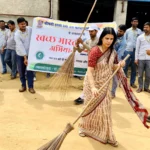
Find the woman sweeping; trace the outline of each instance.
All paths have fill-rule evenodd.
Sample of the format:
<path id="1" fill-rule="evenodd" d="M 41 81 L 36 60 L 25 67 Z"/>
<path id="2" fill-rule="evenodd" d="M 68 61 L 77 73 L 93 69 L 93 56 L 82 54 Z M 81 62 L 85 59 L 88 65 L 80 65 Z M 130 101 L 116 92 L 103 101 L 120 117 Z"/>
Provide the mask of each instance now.
<path id="1" fill-rule="evenodd" d="M 118 65 L 122 67 L 126 66 L 124 61 L 119 62 L 119 64 L 117 64 L 117 54 L 115 50 L 113 49 L 116 39 L 116 34 L 113 28 L 108 27 L 103 29 L 103 31 L 99 39 L 98 45 L 92 48 L 90 54 L 89 53 L 88 67 L 84 82 L 84 89 L 83 89 L 85 97 L 85 106 L 92 97 L 96 97 L 93 100 L 98 102 L 92 109 L 90 108 L 88 112 L 82 116 L 81 121 L 79 125 L 79 130 L 80 128 L 79 135 L 82 136 L 87 136 L 105 144 L 109 143 L 113 146 L 118 146 L 118 144 L 112 130 L 111 108 L 111 98 L 109 92 L 109 84 L 104 87 L 102 91 L 98 94 L 98 89 L 104 84 L 113 73 L 114 70 L 117 69 Z"/>
<path id="2" fill-rule="evenodd" d="M 79 132 L 80 136 L 87 136 L 105 144 L 110 144 L 113 146 L 119 146 L 116 140 L 112 130 L 111 107 L 111 99 L 109 93 L 109 81 L 117 71 L 117 77 L 120 83 L 121 83 L 121 87 L 125 95 L 127 100 L 145 127 L 148 128 L 150 127 L 146 124 L 146 120 L 148 117 L 148 112 L 140 102 L 134 94 L 132 90 L 127 81 L 127 79 L 122 69 L 118 69 L 125 66 L 125 61 L 118 62 L 117 58 L 117 54 L 113 48 L 114 44 L 116 40 L 116 36 L 115 32 L 112 28 L 107 27 L 103 31 L 101 35 L 97 46 L 93 47 L 89 55 L 88 69 L 85 77 L 84 84 L 85 107 L 81 113 L 73 123 L 68 123 L 66 127 L 61 134 L 60 134 L 52 140 L 44 145 L 37 150 L 59 150 L 67 134 L 71 132 L 74 128 L 74 126 L 81 117 L 81 123 L 79 124 L 80 130 Z M 98 88 L 101 92 L 99 94 Z M 114 69 L 116 71 L 113 73 Z"/>

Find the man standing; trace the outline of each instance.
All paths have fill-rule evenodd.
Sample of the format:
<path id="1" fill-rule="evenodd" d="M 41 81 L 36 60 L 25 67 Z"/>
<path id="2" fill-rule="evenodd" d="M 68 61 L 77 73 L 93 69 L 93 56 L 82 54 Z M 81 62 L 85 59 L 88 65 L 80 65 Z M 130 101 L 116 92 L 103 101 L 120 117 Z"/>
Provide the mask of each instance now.
<path id="1" fill-rule="evenodd" d="M 144 33 L 137 38 L 136 48 L 135 57 L 135 62 L 138 66 L 138 81 L 139 87 L 137 91 L 137 93 L 139 93 L 143 91 L 143 86 L 144 86 L 144 91 L 148 92 L 149 94 L 150 92 L 149 88 L 150 80 L 150 54 L 149 56 L 150 50 L 150 22 L 148 22 L 144 24 Z M 143 75 L 145 71 L 145 80 L 144 85 L 143 84 Z"/>
<path id="2" fill-rule="evenodd" d="M 90 26 L 88 30 L 89 30 L 90 39 L 89 39 L 84 42 L 83 41 L 81 38 L 77 39 L 76 46 L 75 44 L 74 50 L 76 50 L 80 53 L 85 50 L 88 50 L 88 54 L 89 52 L 90 51 L 92 47 L 96 46 L 99 40 L 98 36 L 97 38 L 98 29 L 97 25 L 94 25 L 94 24 Z M 76 105 L 83 104 L 84 100 L 84 97 L 83 92 L 80 97 L 75 100 L 74 102 Z M 80 47 L 80 43 L 82 46 L 83 47 Z"/>
<path id="3" fill-rule="evenodd" d="M 19 92 L 23 92 L 26 91 L 26 76 L 25 78 L 26 67 L 28 62 L 27 58 L 28 60 L 28 55 L 30 43 L 31 36 L 32 30 L 32 28 L 28 26 L 29 27 L 26 27 L 26 23 L 24 18 L 18 18 L 17 21 L 19 28 L 20 29 L 16 31 L 15 36 L 16 45 L 17 61 L 18 69 L 20 77 L 20 78 L 22 85 L 21 90 L 20 88 Z M 29 92 L 33 94 L 34 92 L 35 94 L 35 91 L 33 87 L 33 72 L 27 70 L 27 80 L 28 84 Z"/>
<path id="4" fill-rule="evenodd" d="M 6 37 L 8 31 L 9 30 L 5 28 L 5 23 L 2 19 L 0 22 L 0 49 L 1 61 L 3 69 L 2 74 L 6 74 L 7 73 L 7 69 L 6 64 L 4 60 L 5 56 L 5 51 Z"/>
<path id="5" fill-rule="evenodd" d="M 129 53 L 130 57 L 127 59 L 126 64 L 124 68 L 124 71 L 127 77 L 128 68 L 130 63 L 131 63 L 131 72 L 130 83 L 131 87 L 136 88 L 138 87 L 135 85 L 136 75 L 136 66 L 134 62 L 135 60 L 135 54 L 136 42 L 137 38 L 141 33 L 142 35 L 142 31 L 141 30 L 137 28 L 138 24 L 138 19 L 136 18 L 132 18 L 131 25 L 132 23 L 132 27 L 127 30 L 125 35 L 126 41 L 126 46 L 124 56 L 125 58 Z"/>
<path id="6" fill-rule="evenodd" d="M 6 64 L 10 67 L 11 71 L 11 79 L 15 79 L 16 77 L 17 70 L 17 66 L 16 62 L 17 64 L 16 57 L 16 43 L 14 38 L 16 29 L 15 24 L 15 22 L 11 20 L 7 22 L 9 23 L 8 24 L 9 30 L 7 34 L 7 39 L 5 47 L 6 47 L 5 59 L 4 59 Z"/>
<path id="7" fill-rule="evenodd" d="M 118 55 L 118 59 L 120 62 L 123 58 L 124 52 L 125 52 L 126 44 L 126 40 L 124 35 L 126 31 L 126 26 L 124 25 L 119 25 L 117 35 L 117 40 L 114 48 L 116 51 Z M 112 86 L 111 95 L 112 99 L 115 98 L 115 95 L 118 84 L 118 81 L 116 76 L 114 76 Z"/>

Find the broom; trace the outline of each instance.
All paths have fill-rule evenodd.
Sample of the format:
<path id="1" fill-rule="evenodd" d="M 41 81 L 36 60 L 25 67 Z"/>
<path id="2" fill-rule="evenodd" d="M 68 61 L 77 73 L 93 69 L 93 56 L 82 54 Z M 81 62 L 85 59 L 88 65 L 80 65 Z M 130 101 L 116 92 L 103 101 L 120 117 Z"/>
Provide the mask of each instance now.
<path id="1" fill-rule="evenodd" d="M 49 87 L 51 88 L 51 93 L 56 90 L 57 90 L 57 93 L 59 90 L 60 96 L 62 99 L 63 101 L 66 98 L 67 94 L 67 92 L 69 88 L 71 85 L 71 79 L 73 75 L 74 71 L 74 64 L 75 52 L 77 51 L 73 50 L 73 52 L 71 54 L 63 64 L 58 71 L 51 79 Z M 86 26 L 92 13 L 97 2 L 97 0 L 95 0 L 95 1 L 88 16 L 83 29 L 81 34 L 79 38 L 81 38 L 81 37 L 83 34 L 86 28 Z"/>
<path id="2" fill-rule="evenodd" d="M 46 144 L 44 145 L 40 148 L 37 150 L 59 150 L 59 149 L 61 146 L 64 140 L 68 133 L 72 131 L 74 128 L 74 126 L 77 122 L 82 116 L 86 111 L 89 105 L 91 105 L 91 103 L 93 103 L 94 98 L 92 98 L 88 103 L 87 105 L 81 113 L 77 118 L 72 124 L 70 123 L 68 123 L 65 129 L 62 133 L 52 140 Z M 107 85 L 117 72 L 120 68 L 120 66 L 118 66 L 118 67 L 114 72 L 109 78 L 98 91 L 99 92 Z M 127 55 L 124 60 L 125 62 L 129 57 L 130 55 Z"/>

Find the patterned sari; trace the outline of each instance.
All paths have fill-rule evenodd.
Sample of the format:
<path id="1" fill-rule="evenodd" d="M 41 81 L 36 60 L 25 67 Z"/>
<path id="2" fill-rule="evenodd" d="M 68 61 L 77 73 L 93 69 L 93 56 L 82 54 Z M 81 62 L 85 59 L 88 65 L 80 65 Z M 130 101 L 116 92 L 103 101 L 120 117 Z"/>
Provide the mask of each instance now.
<path id="1" fill-rule="evenodd" d="M 90 84 L 88 76 L 88 74 L 86 74 L 84 82 L 84 90 L 83 88 L 85 99 L 84 108 L 91 99 L 94 100 L 90 102 L 90 104 L 86 110 L 83 114 L 79 126 L 80 130 L 80 134 L 90 137 L 96 140 L 105 144 L 108 143 L 114 146 L 117 146 L 117 142 L 113 133 L 112 129 L 111 108 L 111 99 L 109 93 L 109 83 L 101 90 L 98 97 L 97 98 L 93 98 Z M 109 50 L 103 54 L 97 46 L 93 48 L 92 49 L 89 56 L 89 63 L 90 63 L 89 67 L 94 67 L 94 73 L 93 73 L 95 88 L 100 89 L 104 83 L 108 80 L 108 78 L 112 75 L 113 71 L 112 69 L 114 65 L 118 63 L 117 59 L 117 55 L 115 51 L 112 52 L 111 55 Z M 120 69 L 117 73 L 117 77 L 121 85 L 121 87 L 124 93 L 127 100 L 143 124 L 146 128 L 150 128 L 149 127 L 146 123 L 146 121 L 148 117 L 148 112 L 145 108 L 140 102 L 134 94 L 127 81 L 127 79 L 122 69 Z M 108 63 L 108 59 L 109 57 L 109 61 Z"/>
<path id="2" fill-rule="evenodd" d="M 79 123 L 80 132 L 86 136 L 90 137 L 96 140 L 106 144 L 106 143 L 115 144 L 116 144 L 116 140 L 112 130 L 111 108 L 111 98 L 109 94 L 109 82 L 102 90 L 99 95 L 98 98 L 94 98 L 94 104 L 91 103 L 92 107 L 90 105 L 86 112 L 82 116 L 80 124 Z M 116 52 L 114 51 L 112 52 L 110 57 L 110 52 L 109 50 L 104 54 L 98 58 L 96 65 L 94 68 L 94 73 L 93 73 L 95 88 L 100 89 L 102 85 L 106 82 L 113 72 L 112 67 L 113 69 L 114 61 L 116 56 Z M 86 74 L 84 82 L 84 88 L 83 90 L 85 98 L 85 106 L 92 97 L 92 93 L 90 84 L 88 76 L 88 74 Z M 100 50 L 96 45 L 91 51 L 92 54 L 89 55 L 89 57 L 94 57 L 94 52 L 98 51 L 102 53 Z M 109 57 L 109 61 L 108 63 L 108 59 Z"/>

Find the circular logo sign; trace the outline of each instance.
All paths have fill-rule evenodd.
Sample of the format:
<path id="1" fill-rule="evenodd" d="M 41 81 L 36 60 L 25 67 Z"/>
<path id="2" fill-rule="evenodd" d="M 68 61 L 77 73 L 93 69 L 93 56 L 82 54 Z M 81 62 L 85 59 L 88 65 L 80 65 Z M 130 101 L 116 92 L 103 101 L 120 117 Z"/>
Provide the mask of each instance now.
<path id="1" fill-rule="evenodd" d="M 43 59 L 44 55 L 44 53 L 42 52 L 37 52 L 36 54 L 36 58 L 39 60 Z"/>

